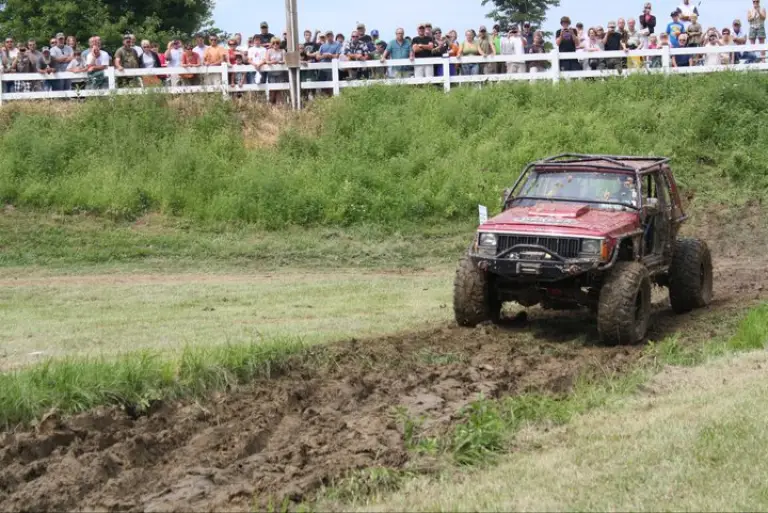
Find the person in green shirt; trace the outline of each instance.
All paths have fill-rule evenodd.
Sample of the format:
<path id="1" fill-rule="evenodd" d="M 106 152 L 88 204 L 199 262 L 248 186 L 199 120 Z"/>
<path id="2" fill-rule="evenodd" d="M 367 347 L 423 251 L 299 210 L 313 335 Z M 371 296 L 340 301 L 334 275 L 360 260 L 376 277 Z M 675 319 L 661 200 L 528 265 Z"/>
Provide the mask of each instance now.
<path id="1" fill-rule="evenodd" d="M 496 52 L 495 47 L 489 35 L 485 26 L 480 26 L 479 31 L 479 36 L 477 39 L 477 44 L 483 56 L 495 56 Z M 496 68 L 495 63 L 485 63 L 481 65 L 481 70 L 482 74 L 487 75 L 494 74 Z"/>
<path id="2" fill-rule="evenodd" d="M 123 46 L 116 51 L 114 58 L 115 69 L 121 72 L 127 69 L 135 69 L 140 67 L 139 62 L 139 58 L 132 46 L 132 37 L 129 35 L 125 35 L 123 39 Z M 118 77 L 118 86 L 133 86 L 139 84 L 137 77 Z"/>
<path id="3" fill-rule="evenodd" d="M 501 44 L 500 25 L 496 23 L 492 28 L 492 37 L 491 37 L 495 50 L 495 55 L 501 55 Z M 503 73 L 507 70 L 504 67 L 505 63 L 495 63 L 496 73 Z"/>

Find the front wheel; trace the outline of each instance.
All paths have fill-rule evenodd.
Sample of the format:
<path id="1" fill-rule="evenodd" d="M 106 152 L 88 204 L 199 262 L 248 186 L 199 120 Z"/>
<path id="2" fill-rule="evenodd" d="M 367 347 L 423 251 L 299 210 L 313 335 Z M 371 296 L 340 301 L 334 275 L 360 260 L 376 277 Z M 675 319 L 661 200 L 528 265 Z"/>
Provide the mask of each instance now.
<path id="1" fill-rule="evenodd" d="M 502 302 L 497 297 L 492 275 L 485 271 L 480 270 L 469 256 L 465 256 L 461 260 L 457 269 L 454 284 L 454 310 L 456 322 L 461 326 L 471 327 L 486 321 L 499 322 Z"/>
<path id="2" fill-rule="evenodd" d="M 602 287 L 599 298 L 597 316 L 598 329 L 601 341 L 606 344 L 633 344 L 642 340 L 646 335 L 650 319 L 651 303 L 651 282 L 647 269 L 641 264 L 637 262 L 618 262 L 614 266 Z"/>

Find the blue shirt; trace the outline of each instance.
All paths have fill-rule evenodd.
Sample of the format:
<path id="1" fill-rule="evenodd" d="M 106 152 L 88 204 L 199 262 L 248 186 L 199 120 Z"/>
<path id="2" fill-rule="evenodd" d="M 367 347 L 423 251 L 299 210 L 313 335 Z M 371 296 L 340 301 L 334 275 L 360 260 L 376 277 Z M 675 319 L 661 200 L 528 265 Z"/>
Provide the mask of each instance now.
<path id="1" fill-rule="evenodd" d="M 401 44 L 395 39 L 388 44 L 387 49 L 390 53 L 390 59 L 409 59 L 411 52 L 412 48 L 411 44 L 408 40 L 404 40 Z"/>
<path id="2" fill-rule="evenodd" d="M 680 22 L 670 22 L 667 26 L 666 32 L 670 37 L 670 42 L 673 47 L 678 47 L 678 42 L 677 35 L 685 32 L 685 26 Z M 674 31 L 675 27 L 679 28 L 679 31 Z"/>
<path id="3" fill-rule="evenodd" d="M 322 45 L 319 50 L 319 54 L 331 54 L 338 55 L 342 54 L 342 43 L 332 42 L 334 43 L 326 43 Z M 332 59 L 324 58 L 319 62 L 332 62 Z"/>

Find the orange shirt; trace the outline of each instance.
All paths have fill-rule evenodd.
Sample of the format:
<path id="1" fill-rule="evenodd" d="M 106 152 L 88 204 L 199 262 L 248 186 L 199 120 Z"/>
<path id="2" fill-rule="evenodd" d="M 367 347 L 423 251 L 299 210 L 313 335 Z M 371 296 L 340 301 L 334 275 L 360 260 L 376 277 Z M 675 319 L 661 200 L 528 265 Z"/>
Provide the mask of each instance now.
<path id="1" fill-rule="evenodd" d="M 210 46 L 205 50 L 204 55 L 204 65 L 220 65 L 227 58 L 228 54 L 228 49 L 221 46 Z"/>

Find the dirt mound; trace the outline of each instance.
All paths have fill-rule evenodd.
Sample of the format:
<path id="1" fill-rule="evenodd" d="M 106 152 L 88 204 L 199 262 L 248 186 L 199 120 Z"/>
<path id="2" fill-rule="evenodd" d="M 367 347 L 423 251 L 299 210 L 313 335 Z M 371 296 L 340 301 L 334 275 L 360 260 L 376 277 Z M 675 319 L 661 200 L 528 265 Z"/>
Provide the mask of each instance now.
<path id="1" fill-rule="evenodd" d="M 440 432 L 457 422 L 460 408 L 480 395 L 495 397 L 536 390 L 565 394 L 577 376 L 595 369 L 602 373 L 625 370 L 641 353 L 642 346 L 609 348 L 594 345 L 597 335 L 593 319 L 584 312 L 550 312 L 535 308 L 527 320 L 512 321 L 503 326 L 481 326 L 473 330 L 450 327 L 364 341 L 353 340 L 321 348 L 293 362 L 282 374 L 230 393 L 216 395 L 198 404 L 156 404 L 147 415 L 138 417 L 118 409 L 105 409 L 62 420 L 52 415 L 40 422 L 34 430 L 3 435 L 0 439 L 0 510 L 107 510 L 111 511 L 246 510 L 280 503 L 285 498 L 298 502 L 326 483 L 352 469 L 379 466 L 398 468 L 408 463 L 401 424 L 394 409 L 404 406 L 414 415 L 428 415 L 428 429 Z M 712 307 L 683 316 L 672 316 L 664 297 L 655 305 L 650 336 L 657 341 L 676 330 L 695 330 L 701 321 L 723 309 L 740 308 L 765 295 L 765 263 L 725 261 L 716 268 L 716 300 Z"/>

